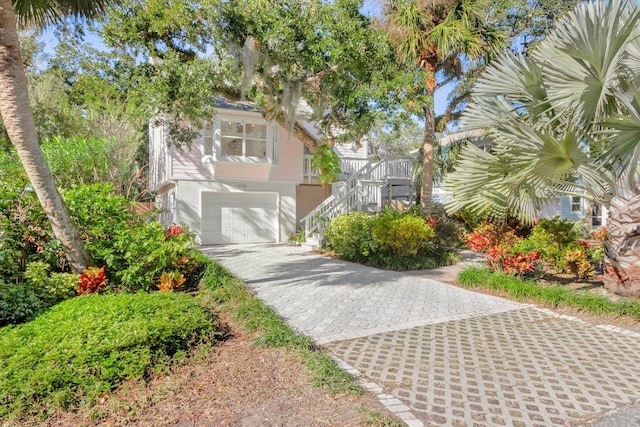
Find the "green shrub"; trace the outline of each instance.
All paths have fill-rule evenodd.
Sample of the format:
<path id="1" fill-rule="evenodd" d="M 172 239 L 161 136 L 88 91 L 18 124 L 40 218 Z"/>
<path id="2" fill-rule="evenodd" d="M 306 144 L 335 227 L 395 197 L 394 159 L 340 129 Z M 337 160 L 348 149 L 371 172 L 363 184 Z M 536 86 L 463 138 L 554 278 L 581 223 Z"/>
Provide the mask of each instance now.
<path id="1" fill-rule="evenodd" d="M 69 273 L 50 273 L 50 265 L 41 261 L 35 261 L 27 264 L 24 275 L 27 285 L 31 287 L 39 297 L 49 305 L 51 305 L 75 296 L 78 285 L 78 275 Z"/>
<path id="2" fill-rule="evenodd" d="M 59 271 L 64 268 L 65 260 L 60 245 L 54 238 L 49 223 L 16 155 L 12 153 L 0 153 L 0 278 L 8 282 L 15 282 L 20 280 L 25 266 L 28 261 L 41 260 L 46 262 Z"/>
<path id="3" fill-rule="evenodd" d="M 56 303 L 74 296 L 77 285 L 78 276 L 70 273 L 49 273 L 50 265 L 41 261 L 28 262 L 24 275 L 25 280 L 6 284 L 0 279 L 0 326 L 22 323 L 33 318 L 38 314 Z"/>
<path id="4" fill-rule="evenodd" d="M 378 248 L 378 244 L 372 234 L 376 218 L 368 214 L 360 212 L 352 212 L 348 214 L 339 216 L 332 221 L 325 232 L 325 248 L 330 251 L 334 252 L 340 257 L 347 260 L 359 262 L 366 261 L 369 256 L 376 252 Z"/>
<path id="5" fill-rule="evenodd" d="M 76 296 L 76 292 L 78 285 L 78 275 L 71 273 L 57 273 L 55 272 L 50 274 L 45 283 L 45 291 L 49 294 L 51 299 L 56 303 Z"/>
<path id="6" fill-rule="evenodd" d="M 192 271 L 182 271 L 181 267 L 192 269 L 190 265 L 183 264 L 185 256 L 188 260 L 195 245 L 193 237 L 185 233 L 165 241 L 165 229 L 160 223 L 133 223 L 114 231 L 109 242 L 101 241 L 99 245 L 86 245 L 93 250 L 94 259 L 98 265 L 107 265 L 107 274 L 110 283 L 119 289 L 127 291 L 150 290 L 156 289 L 162 273 L 166 271 L 173 271 L 177 269 L 187 277 Z"/>
<path id="7" fill-rule="evenodd" d="M 42 142 L 42 151 L 59 188 L 70 188 L 97 182 L 111 182 L 119 193 L 135 191 L 136 180 L 131 181 L 135 176 L 137 167 L 135 157 L 136 146 L 126 139 L 118 138 L 103 139 L 99 138 L 60 137 L 56 136 Z"/>
<path id="8" fill-rule="evenodd" d="M 604 261 L 605 257 L 605 253 L 604 246 L 598 242 L 599 243 L 589 245 L 587 249 L 587 255 L 589 260 L 593 263 L 596 270 L 602 271 Z"/>
<path id="9" fill-rule="evenodd" d="M 71 216 L 75 222 L 81 235 L 91 244 L 98 245 L 100 240 L 108 240 L 114 231 L 118 230 L 139 219 L 130 209 L 131 203 L 123 197 L 115 194 L 115 190 L 112 184 L 100 183 L 94 184 L 77 186 L 65 192 L 65 200 Z"/>
<path id="10" fill-rule="evenodd" d="M 33 288 L 25 283 L 6 283 L 0 280 L 0 326 L 21 323 L 34 317 L 48 307 L 49 305 L 39 297 Z"/>
<path id="11" fill-rule="evenodd" d="M 432 229 L 433 228 L 435 235 L 432 241 L 435 251 L 449 251 L 455 248 L 461 248 L 463 245 L 463 239 L 466 229 L 462 224 L 445 216 L 434 218 Z"/>
<path id="12" fill-rule="evenodd" d="M 458 223 L 462 224 L 466 232 L 471 232 L 485 222 L 487 222 L 491 219 L 486 215 L 479 215 L 475 212 L 468 209 L 461 209 L 454 214 L 453 217 Z"/>
<path id="13" fill-rule="evenodd" d="M 533 244 L 538 246 L 537 251 L 541 253 L 543 257 L 555 263 L 561 268 L 564 263 L 563 259 L 566 248 L 571 244 L 575 243 L 579 236 L 574 227 L 574 223 L 566 219 L 560 219 L 557 215 L 552 219 L 541 219 L 534 227 L 531 235 L 529 239 Z"/>
<path id="14" fill-rule="evenodd" d="M 60 303 L 30 322 L 0 330 L 0 419 L 15 419 L 28 414 L 45 416 L 56 407 L 70 408 L 81 405 L 90 405 L 101 395 L 112 390 L 124 381 L 130 379 L 144 379 L 152 372 L 166 368 L 170 358 L 181 359 L 192 345 L 209 340 L 214 332 L 213 319 L 197 303 L 193 297 L 179 293 L 85 295 Z"/>
<path id="15" fill-rule="evenodd" d="M 410 215 L 395 216 L 395 215 L 382 214 L 375 222 L 373 229 L 373 236 L 380 244 L 383 251 L 388 251 L 392 256 L 399 257 L 410 257 L 415 255 L 428 244 L 429 240 L 435 236 L 433 229 L 428 225 L 423 218 Z"/>
<path id="16" fill-rule="evenodd" d="M 174 226 L 169 234 L 162 225 L 156 222 L 148 223 L 130 212 L 130 201 L 114 194 L 113 186 L 109 184 L 94 184 L 75 188 L 66 192 L 66 198 L 70 212 L 76 221 L 86 241 L 86 246 L 97 266 L 105 266 L 109 284 L 116 289 L 132 292 L 140 290 L 152 290 L 157 288 L 162 273 L 178 270 L 186 278 L 185 289 L 194 289 L 202 271 L 195 262 L 191 262 L 195 243 L 194 237 L 180 227 Z"/>
<path id="17" fill-rule="evenodd" d="M 448 224 L 442 226 L 444 234 L 441 239 L 436 236 L 430 222 L 437 228 L 439 222 L 432 218 L 424 219 L 412 213 L 407 214 L 387 208 L 378 218 L 365 213 L 353 212 L 338 217 L 333 220 L 325 233 L 325 249 L 334 253 L 340 258 L 351 261 L 392 270 L 408 270 L 427 269 L 454 263 L 457 259 L 454 249 L 457 240 L 455 227 Z"/>

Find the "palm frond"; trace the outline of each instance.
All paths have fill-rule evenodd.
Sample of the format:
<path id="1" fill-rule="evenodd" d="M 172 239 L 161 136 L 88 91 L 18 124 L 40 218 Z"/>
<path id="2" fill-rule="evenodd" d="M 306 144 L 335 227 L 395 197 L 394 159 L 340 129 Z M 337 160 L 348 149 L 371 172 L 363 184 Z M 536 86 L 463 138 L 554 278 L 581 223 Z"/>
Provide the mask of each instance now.
<path id="1" fill-rule="evenodd" d="M 640 17 L 637 13 L 630 14 L 631 4 L 623 0 L 613 0 L 609 2 L 599 2 L 583 4 L 577 7 L 574 13 L 567 15 L 558 23 L 555 31 L 541 43 L 535 55 L 536 60 L 544 65 L 544 80 L 549 96 L 549 100 L 555 107 L 557 114 L 569 117 L 576 126 L 589 127 L 597 117 L 610 113 L 615 106 L 614 91 L 619 81 L 627 56 L 627 46 L 640 35 L 637 28 L 637 24 Z"/>
<path id="2" fill-rule="evenodd" d="M 623 0 L 582 3 L 574 12 L 558 23 L 553 33 L 541 43 L 531 57 L 503 55 L 487 69 L 474 86 L 472 99 L 462 115 L 462 130 L 484 129 L 492 142 L 494 156 L 488 157 L 471 149 L 462 150 L 458 165 L 447 184 L 455 197 L 449 209 L 470 207 L 475 211 L 515 212 L 525 217 L 532 216 L 548 197 L 561 194 L 580 195 L 605 204 L 619 191 L 630 188 L 636 189 L 640 180 L 640 27 L 640 12 L 634 2 Z"/>
<path id="3" fill-rule="evenodd" d="M 22 27 L 34 26 L 43 28 L 48 25 L 56 23 L 68 17 L 72 17 L 84 19 L 91 19 L 96 17 L 103 13 L 110 6 L 118 3 L 118 0 L 12 0 L 14 10 Z"/>
<path id="4" fill-rule="evenodd" d="M 603 152 L 602 157 L 610 169 L 614 170 L 619 178 L 625 175 L 630 188 L 635 188 L 636 184 L 640 178 L 638 174 L 638 169 L 640 162 L 640 118 L 636 112 L 630 115 L 616 114 L 606 119 L 603 123 L 608 128 L 600 132 L 607 137 L 608 144 L 608 148 Z"/>

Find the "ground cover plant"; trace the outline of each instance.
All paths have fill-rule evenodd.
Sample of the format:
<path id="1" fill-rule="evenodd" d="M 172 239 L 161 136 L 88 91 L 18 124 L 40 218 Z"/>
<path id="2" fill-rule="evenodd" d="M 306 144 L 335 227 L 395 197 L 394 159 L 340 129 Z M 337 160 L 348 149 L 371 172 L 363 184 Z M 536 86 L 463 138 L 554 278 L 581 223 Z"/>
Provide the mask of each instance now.
<path id="1" fill-rule="evenodd" d="M 430 216 L 425 218 L 414 212 L 404 213 L 391 209 L 387 209 L 378 216 L 360 212 L 354 212 L 336 217 L 329 225 L 324 235 L 325 241 L 323 247 L 325 251 L 339 258 L 372 266 L 392 270 L 412 270 L 433 268 L 454 263 L 457 259 L 455 250 L 459 244 L 462 227 L 443 216 L 437 218 Z"/>
<path id="2" fill-rule="evenodd" d="M 186 357 L 191 347 L 213 340 L 215 328 L 212 316 L 198 304 L 194 297 L 181 293 L 142 293 L 81 296 L 56 305 L 30 322 L 15 326 L 7 326 L 0 329 L 0 419 L 16 420 L 26 415 L 38 415 L 43 418 L 58 408 L 70 410 L 82 405 L 90 405 L 100 396 L 113 390 L 125 380 L 142 379 Z"/>
<path id="3" fill-rule="evenodd" d="M 360 399 L 364 390 L 354 382 L 353 377 L 343 371 L 307 337 L 293 332 L 274 311 L 252 295 L 248 287 L 206 256 L 199 253 L 193 255 L 197 262 L 205 266 L 198 294 L 194 296 L 178 292 L 127 293 L 95 294 L 73 298 L 56 305 L 29 322 L 0 329 L 0 405 L 3 409 L 0 418 L 15 420 L 41 420 L 50 416 L 66 418 L 65 412 L 81 411 L 77 416 L 104 417 L 103 409 L 91 410 L 90 405 L 98 399 L 104 402 L 125 381 L 134 380 L 146 382 L 160 373 L 166 374 L 181 362 L 204 363 L 198 356 L 189 358 L 188 354 L 209 354 L 200 350 L 218 337 L 229 339 L 229 332 L 217 322 L 218 315 L 230 316 L 252 335 L 254 346 L 277 349 L 291 355 L 307 367 L 313 385 L 328 392 Z"/>
<path id="4" fill-rule="evenodd" d="M 254 298 L 246 285 L 203 255 L 197 255 L 198 261 L 207 265 L 200 292 L 193 299 L 208 312 L 214 312 L 216 325 L 215 345 L 201 345 L 190 350 L 191 356 L 182 363 L 164 364 L 153 369 L 151 374 L 139 380 L 128 381 L 113 392 L 103 394 L 93 406 L 82 405 L 77 411 L 58 410 L 45 421 L 53 425 L 67 426 L 105 424 L 151 426 L 190 423 L 224 425 L 248 424 L 325 425 L 353 425 L 388 426 L 402 425 L 399 420 L 385 415 L 386 411 L 373 395 L 366 393 L 327 356 L 322 353 L 305 337 L 293 333 L 272 310 Z M 27 425 L 41 423 L 32 415 L 22 421 Z M 89 298 L 103 298 L 95 294 Z M 152 375 L 160 369 L 160 375 Z"/>

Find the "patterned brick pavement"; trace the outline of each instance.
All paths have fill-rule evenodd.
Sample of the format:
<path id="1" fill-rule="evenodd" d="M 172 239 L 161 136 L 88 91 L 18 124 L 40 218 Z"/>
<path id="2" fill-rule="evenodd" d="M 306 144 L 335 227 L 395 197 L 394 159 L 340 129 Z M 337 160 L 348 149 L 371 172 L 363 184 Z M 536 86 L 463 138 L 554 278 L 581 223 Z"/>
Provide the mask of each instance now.
<path id="1" fill-rule="evenodd" d="M 594 414 L 609 411 L 640 399 L 640 367 L 631 355 L 640 355 L 640 341 L 635 338 L 552 316 L 533 307 L 502 313 L 446 322 L 329 344 L 330 351 L 385 388 L 415 411 L 418 418 L 432 425 L 475 426 L 507 425 L 512 426 L 561 426 L 587 419 Z"/>
<path id="2" fill-rule="evenodd" d="M 275 308 L 293 327 L 308 334 L 328 349 L 347 370 L 361 376 L 366 387 L 375 392 L 387 407 L 399 414 L 410 426 L 429 425 L 458 426 L 539 426 L 586 425 L 608 414 L 640 402 L 640 340 L 637 335 L 606 327 L 597 327 L 541 309 L 465 290 L 425 278 L 426 274 L 386 272 L 306 253 L 300 248 L 281 245 L 243 245 L 206 248 L 202 249 L 251 286 L 259 297 Z"/>
<path id="3" fill-rule="evenodd" d="M 329 258 L 306 252 L 299 247 L 283 245 L 229 245 L 207 247 L 202 250 L 217 259 L 236 276 L 248 283 L 258 296 L 270 305 L 298 331 L 308 334 L 320 344 L 422 325 L 430 323 L 457 319 L 519 308 L 524 305 L 488 295 L 472 292 L 419 276 L 380 270 Z"/>

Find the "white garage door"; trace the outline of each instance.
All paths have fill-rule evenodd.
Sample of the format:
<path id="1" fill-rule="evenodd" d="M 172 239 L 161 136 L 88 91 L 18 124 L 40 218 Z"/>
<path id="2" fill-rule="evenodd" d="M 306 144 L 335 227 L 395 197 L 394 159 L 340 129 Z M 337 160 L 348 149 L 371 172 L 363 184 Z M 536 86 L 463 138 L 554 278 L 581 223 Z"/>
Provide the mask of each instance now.
<path id="1" fill-rule="evenodd" d="M 273 193 L 220 193 L 204 192 L 202 196 L 201 236 L 202 244 L 269 242 L 275 242 L 278 228 L 277 208 L 277 195 Z"/>

